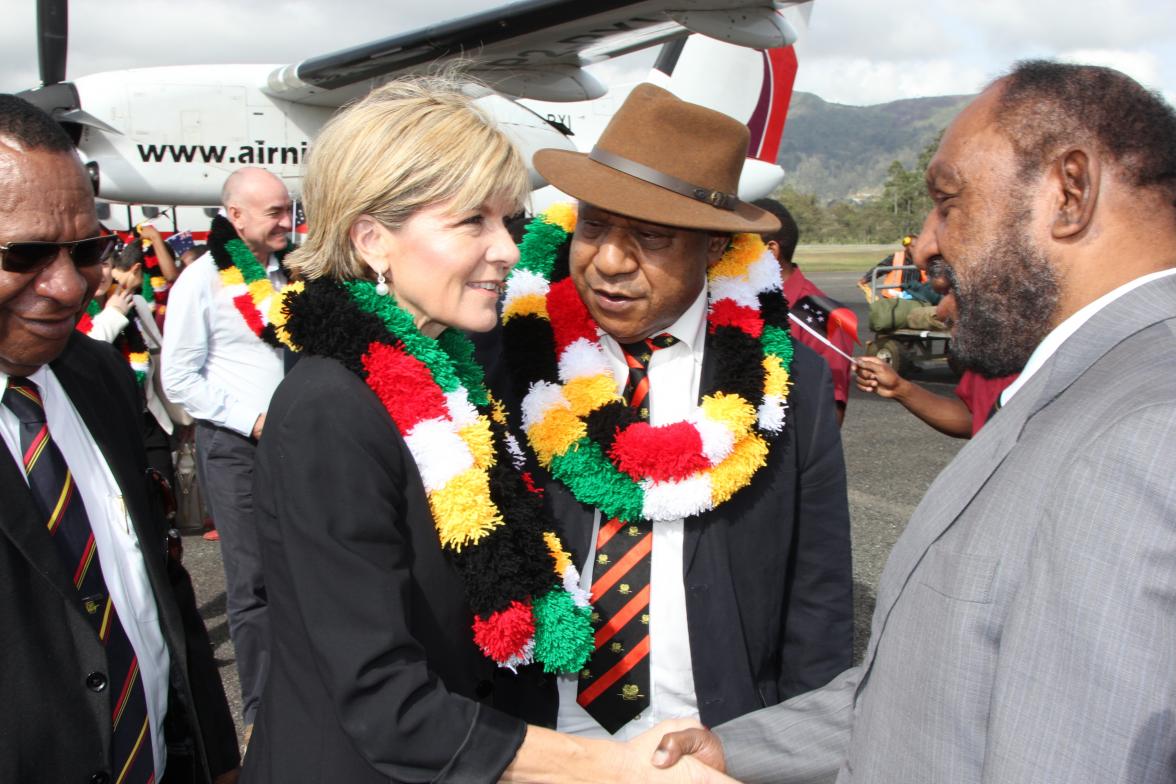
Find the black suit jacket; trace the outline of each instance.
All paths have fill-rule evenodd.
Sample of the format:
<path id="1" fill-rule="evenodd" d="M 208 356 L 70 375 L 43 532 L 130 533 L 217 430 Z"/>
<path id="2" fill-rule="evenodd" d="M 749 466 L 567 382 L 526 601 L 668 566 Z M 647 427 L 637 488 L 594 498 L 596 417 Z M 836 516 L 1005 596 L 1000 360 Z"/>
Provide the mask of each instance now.
<path id="1" fill-rule="evenodd" d="M 0 657 L 0 782 L 86 782 L 95 774 L 110 773 L 111 716 L 109 692 L 93 692 L 85 686 L 89 672 L 106 672 L 105 653 L 84 614 L 69 575 L 35 508 L 21 469 L 6 449 L 0 459 L 0 597 L 0 628 L 5 629 Z M 100 449 L 121 490 L 141 546 L 171 664 L 166 727 L 169 742 L 167 781 L 207 781 L 239 763 L 235 731 L 203 622 L 199 617 L 187 573 L 167 557 L 166 527 L 146 481 L 140 396 L 125 361 L 113 348 L 78 333 L 51 366 Z"/>
<path id="2" fill-rule="evenodd" d="M 797 342 L 791 373 L 792 382 L 786 432 L 772 444 L 767 463 L 747 486 L 716 510 L 685 520 L 683 576 L 696 695 L 702 722 L 709 727 L 822 685 L 851 665 L 853 624 L 851 549 L 845 470 L 829 368 L 818 355 Z M 560 482 L 546 478 L 544 496 L 579 567 L 591 555 L 594 509 L 577 502 Z M 501 360 L 498 330 L 475 338 L 479 357 L 488 368 L 487 381 L 511 410 L 511 424 L 518 425 L 522 389 Z M 701 389 L 706 389 L 714 374 L 714 353 L 704 347 Z"/>
<path id="3" fill-rule="evenodd" d="M 420 475 L 412 456 L 384 407 L 363 380 L 334 360 L 308 355 L 287 376 L 273 396 L 255 466 L 253 499 L 262 546 L 273 638 L 270 671 L 244 768 L 243 782 L 284 782 L 495 781 L 522 743 L 525 723 L 495 709 L 497 667 L 477 650 L 472 638 L 472 617 L 460 578 L 440 546 Z"/>

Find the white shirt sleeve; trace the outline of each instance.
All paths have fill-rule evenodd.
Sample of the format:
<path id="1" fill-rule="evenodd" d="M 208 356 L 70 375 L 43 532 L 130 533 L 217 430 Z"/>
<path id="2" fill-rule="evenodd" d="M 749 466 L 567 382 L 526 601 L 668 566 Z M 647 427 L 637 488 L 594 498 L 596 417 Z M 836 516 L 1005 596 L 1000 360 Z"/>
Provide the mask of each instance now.
<path id="1" fill-rule="evenodd" d="M 111 344 L 115 339 L 129 323 L 128 317 L 112 307 L 104 307 L 100 312 L 92 317 L 92 328 L 88 334 L 91 338 Z"/>
<path id="2" fill-rule="evenodd" d="M 213 331 L 212 320 L 216 313 L 212 287 L 216 284 L 214 266 L 192 264 L 176 281 L 168 297 L 161 360 L 161 372 L 164 391 L 168 399 L 184 408 L 193 418 L 231 429 L 246 436 L 250 436 L 257 418 L 263 411 L 241 402 L 227 390 L 211 382 L 203 372 Z"/>

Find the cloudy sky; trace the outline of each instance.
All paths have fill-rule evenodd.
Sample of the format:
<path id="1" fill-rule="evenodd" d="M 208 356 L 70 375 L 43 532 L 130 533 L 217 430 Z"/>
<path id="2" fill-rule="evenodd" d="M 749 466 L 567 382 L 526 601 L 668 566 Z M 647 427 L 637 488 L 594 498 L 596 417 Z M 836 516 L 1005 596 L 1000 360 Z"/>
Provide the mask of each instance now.
<path id="1" fill-rule="evenodd" d="M 797 87 L 836 102 L 863 105 L 910 97 L 974 92 L 1017 59 L 1043 56 L 1115 66 L 1176 102 L 1176 17 L 1171 0 L 928 0 L 816 0 L 807 32 L 797 46 L 801 64 Z M 433 3 L 381 0 L 185 0 L 177 3 L 137 0 L 73 0 L 68 76 L 139 66 L 220 62 L 286 63 L 503 4 L 480 0 L 441 0 Z M 35 0 L 6 0 L 0 20 L 0 91 L 17 91 L 36 83 Z M 652 57 L 635 55 L 595 68 L 604 80 L 635 80 L 647 69 Z"/>

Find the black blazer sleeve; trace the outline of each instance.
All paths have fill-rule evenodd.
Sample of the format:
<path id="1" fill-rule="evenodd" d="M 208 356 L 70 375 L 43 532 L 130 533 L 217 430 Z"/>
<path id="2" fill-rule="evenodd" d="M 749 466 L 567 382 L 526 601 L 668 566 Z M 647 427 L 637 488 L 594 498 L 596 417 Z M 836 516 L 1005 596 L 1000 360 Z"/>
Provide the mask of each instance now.
<path id="1" fill-rule="evenodd" d="M 302 360 L 275 400 L 261 445 L 254 494 L 272 499 L 274 520 L 266 520 L 269 501 L 258 507 L 260 523 L 278 526 L 269 535 L 280 540 L 280 564 L 271 572 L 279 582 L 270 581 L 273 547 L 264 552 L 269 592 L 287 591 L 304 626 L 314 664 L 336 717 L 357 751 L 378 772 L 396 781 L 494 781 L 512 760 L 523 739 L 525 723 L 448 690 L 430 667 L 428 658 L 446 656 L 445 651 L 426 651 L 412 633 L 412 611 L 424 600 L 412 572 L 415 558 L 406 529 L 411 524 L 433 524 L 429 509 L 406 508 L 407 484 L 420 482 L 407 447 L 383 407 L 360 379 L 333 362 L 311 358 Z M 283 631 L 274 629 L 279 646 Z"/>
<path id="2" fill-rule="evenodd" d="M 852 605 L 852 558 L 845 468 L 828 365 L 806 347 L 797 345 L 792 375 L 795 379 L 791 426 L 795 428 L 798 476 L 792 554 L 788 567 L 792 572 L 780 647 L 778 690 L 781 695 L 793 695 L 824 685 L 828 680 L 850 666 L 852 657 L 853 616 Z"/>

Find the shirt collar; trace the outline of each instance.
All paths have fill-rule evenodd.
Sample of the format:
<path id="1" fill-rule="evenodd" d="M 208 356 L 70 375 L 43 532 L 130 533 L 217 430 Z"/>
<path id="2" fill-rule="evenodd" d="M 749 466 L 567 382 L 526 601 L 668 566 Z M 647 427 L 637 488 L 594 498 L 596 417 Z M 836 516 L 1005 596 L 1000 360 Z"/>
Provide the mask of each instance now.
<path id="1" fill-rule="evenodd" d="M 705 285 L 696 298 L 686 310 L 670 326 L 656 334 L 670 334 L 692 352 L 702 345 L 706 334 L 706 318 L 708 299 L 708 291 Z M 604 344 L 619 346 L 619 342 L 598 326 L 597 331 L 602 338 L 607 339 Z"/>
<path id="2" fill-rule="evenodd" d="M 1116 300 L 1142 285 L 1176 273 L 1176 267 L 1148 274 L 1134 279 L 1105 294 L 1077 311 L 1052 330 L 1036 347 L 1016 381 L 1003 391 L 1000 398 L 1001 406 L 1007 405 L 1010 400 L 1062 345 L 1067 340 L 1095 315 Z"/>

